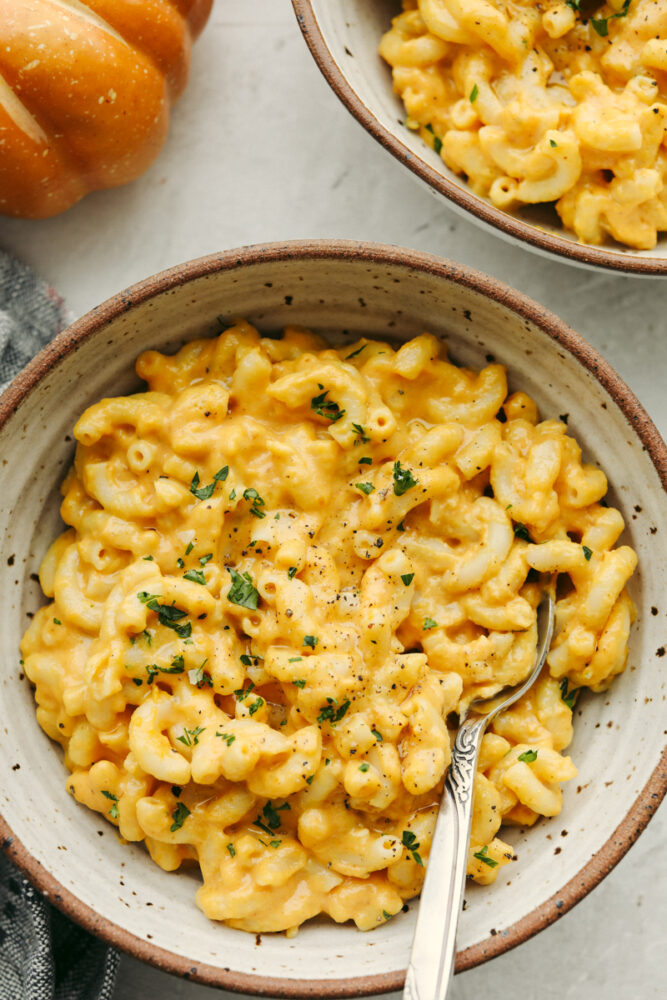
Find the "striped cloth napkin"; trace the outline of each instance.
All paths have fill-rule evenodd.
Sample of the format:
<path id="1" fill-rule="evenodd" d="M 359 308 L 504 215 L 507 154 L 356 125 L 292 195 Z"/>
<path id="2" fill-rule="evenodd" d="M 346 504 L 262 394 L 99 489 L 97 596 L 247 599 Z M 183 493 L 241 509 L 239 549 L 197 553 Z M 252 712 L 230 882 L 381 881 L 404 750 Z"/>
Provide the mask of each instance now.
<path id="1" fill-rule="evenodd" d="M 47 902 L 17 870 L 7 858 L 0 854 L 0 1000 L 112 1000 L 119 956 L 117 952 L 76 925 Z M 4 388 L 28 361 L 65 326 L 71 319 L 60 296 L 27 267 L 0 251 L 0 391 Z"/>

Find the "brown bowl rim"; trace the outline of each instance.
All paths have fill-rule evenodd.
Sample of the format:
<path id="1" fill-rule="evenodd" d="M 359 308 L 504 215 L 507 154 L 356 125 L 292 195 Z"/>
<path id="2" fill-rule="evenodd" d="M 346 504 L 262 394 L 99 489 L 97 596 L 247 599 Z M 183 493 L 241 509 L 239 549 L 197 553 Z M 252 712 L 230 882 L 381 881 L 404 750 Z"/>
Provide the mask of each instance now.
<path id="1" fill-rule="evenodd" d="M 484 224 L 497 230 L 509 237 L 528 244 L 535 250 L 546 255 L 555 254 L 568 262 L 595 268 L 648 277 L 656 277 L 667 274 L 667 258 L 643 257 L 629 251 L 614 251 L 584 243 L 577 243 L 541 229 L 493 206 L 467 188 L 456 184 L 411 150 L 385 127 L 355 91 L 339 67 L 323 36 L 311 0 L 292 0 L 293 7 L 304 38 L 316 63 L 335 94 L 370 135 L 395 157 L 403 165 L 433 189 Z"/>
<path id="2" fill-rule="evenodd" d="M 363 260 L 370 264 L 395 266 L 440 277 L 485 295 L 532 323 L 584 366 L 617 404 L 643 444 L 667 493 L 667 446 L 643 407 L 614 369 L 584 339 L 544 307 L 497 280 L 472 269 L 429 254 L 396 246 L 343 240 L 302 240 L 249 246 L 208 255 L 158 273 L 122 291 L 81 317 L 52 341 L 24 368 L 0 397 L 0 429 L 52 368 L 120 315 L 139 304 L 179 286 L 215 273 L 267 262 L 324 260 Z M 143 940 L 99 914 L 59 883 L 24 847 L 0 815 L 0 846 L 40 892 L 82 927 L 125 952 L 164 971 L 210 986 L 268 997 L 348 998 L 401 990 L 406 971 L 329 980 L 286 979 L 240 973 L 207 964 L 198 964 Z M 457 954 L 456 972 L 467 970 L 520 944 L 564 915 L 614 868 L 647 825 L 667 792 L 667 744 L 647 783 L 608 840 L 561 890 L 509 927 Z"/>

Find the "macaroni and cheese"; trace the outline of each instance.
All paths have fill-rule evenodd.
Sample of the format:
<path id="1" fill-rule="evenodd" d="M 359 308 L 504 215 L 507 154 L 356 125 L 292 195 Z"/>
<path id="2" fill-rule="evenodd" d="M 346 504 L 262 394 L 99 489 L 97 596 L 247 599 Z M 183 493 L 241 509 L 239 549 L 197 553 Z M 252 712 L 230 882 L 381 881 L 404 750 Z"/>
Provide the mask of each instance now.
<path id="1" fill-rule="evenodd" d="M 75 425 L 76 458 L 63 486 L 62 516 L 69 528 L 52 544 L 41 566 L 40 583 L 51 602 L 36 614 L 22 642 L 26 673 L 34 685 L 39 724 L 64 748 L 69 790 L 79 802 L 109 818 L 125 841 L 143 841 L 156 864 L 169 871 L 194 861 L 202 868 L 197 902 L 206 916 L 252 932 L 291 930 L 320 912 L 367 930 L 382 924 L 421 890 L 457 713 L 474 698 L 489 696 L 529 673 L 536 650 L 536 609 L 547 581 L 559 573 L 556 635 L 545 672 L 527 695 L 495 721 L 483 741 L 476 782 L 468 872 L 478 882 L 491 883 L 514 852 L 498 835 L 502 823 L 526 826 L 561 810 L 561 784 L 577 773 L 564 751 L 571 739 L 573 704 L 582 685 L 601 691 L 625 666 L 633 606 L 624 587 L 637 562 L 630 547 L 614 547 L 624 525 L 620 513 L 602 502 L 608 486 L 603 471 L 582 462 L 581 450 L 561 420 L 539 420 L 536 405 L 524 392 L 508 392 L 504 366 L 492 362 L 478 373 L 452 364 L 441 341 L 426 333 L 398 347 L 371 339 L 336 349 L 303 328 L 290 328 L 273 340 L 241 321 L 214 339 L 193 341 L 172 357 L 148 350 L 135 366 L 149 388 L 132 396 L 105 399 L 88 408 Z"/>
<path id="2" fill-rule="evenodd" d="M 633 248 L 650 249 L 656 245 L 658 233 L 667 229 L 667 155 L 664 142 L 667 113 L 667 0 L 611 0 L 606 4 L 569 0 L 469 0 L 403 0 L 403 9 L 381 41 L 380 53 L 393 69 L 394 87 L 406 107 L 408 127 L 417 131 L 453 171 L 465 176 L 473 190 L 504 210 L 527 204 L 554 202 L 564 226 L 584 242 L 598 244 L 610 237 Z"/>

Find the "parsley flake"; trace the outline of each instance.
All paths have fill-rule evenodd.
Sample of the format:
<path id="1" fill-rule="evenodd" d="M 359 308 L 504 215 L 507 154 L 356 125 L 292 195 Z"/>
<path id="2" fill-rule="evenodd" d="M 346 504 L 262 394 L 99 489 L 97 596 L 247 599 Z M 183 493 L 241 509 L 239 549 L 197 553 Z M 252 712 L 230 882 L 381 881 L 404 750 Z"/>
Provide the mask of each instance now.
<path id="1" fill-rule="evenodd" d="M 593 551 L 587 546 L 583 545 L 582 548 L 584 556 L 586 560 L 586 561 L 590 561 L 591 557 L 592 557 Z"/>
<path id="2" fill-rule="evenodd" d="M 518 522 L 514 524 L 513 529 L 515 537 L 526 541 L 532 543 L 533 541 L 527 528 L 524 524 Z"/>
<path id="3" fill-rule="evenodd" d="M 373 735 L 378 742 L 383 742 L 383 738 L 381 733 L 375 729 L 371 729 L 371 731 Z"/>
<path id="4" fill-rule="evenodd" d="M 374 491 L 375 488 L 373 484 L 369 482 L 361 482 L 355 484 L 355 487 L 367 495 Z"/>
<path id="5" fill-rule="evenodd" d="M 316 636 L 310 635 L 305 635 L 303 641 L 302 645 L 309 647 L 314 649 L 318 644 L 319 640 Z"/>
<path id="6" fill-rule="evenodd" d="M 359 355 L 367 346 L 366 343 L 345 357 L 345 361 L 351 359 Z"/>
<path id="7" fill-rule="evenodd" d="M 231 567 L 226 567 L 232 579 L 232 586 L 226 595 L 229 602 L 239 606 L 248 608 L 253 610 L 257 609 L 259 601 L 259 594 L 254 585 L 251 577 L 249 573 L 245 572 L 241 574 Z"/>
<path id="8" fill-rule="evenodd" d="M 203 571 L 195 569 L 190 569 L 183 574 L 185 580 L 187 580 L 202 585 L 206 585 L 206 580 Z"/>
<path id="9" fill-rule="evenodd" d="M 236 856 L 236 850 L 234 844 L 231 842 L 226 845 L 226 848 L 232 858 Z"/>
<path id="10" fill-rule="evenodd" d="M 218 482 L 224 482 L 227 478 L 229 471 L 229 467 L 225 466 L 218 471 L 213 477 L 213 482 L 205 487 L 199 487 L 200 481 L 199 473 L 195 471 L 190 487 L 190 491 L 198 500 L 207 500 L 211 498 Z"/>
<path id="11" fill-rule="evenodd" d="M 258 698 L 248 707 L 249 715 L 252 716 L 264 705 L 264 699 L 260 697 L 256 697 Z"/>
<path id="12" fill-rule="evenodd" d="M 415 574 L 411 573 L 409 574 L 405 574 L 401 575 L 401 579 L 403 583 L 406 587 L 411 584 Z"/>
<path id="13" fill-rule="evenodd" d="M 294 566 L 288 568 L 287 574 L 289 579 L 292 580 L 298 571 L 298 568 Z"/>
<path id="14" fill-rule="evenodd" d="M 400 461 L 397 460 L 394 464 L 393 469 L 393 487 L 395 495 L 401 496 L 418 484 L 418 480 L 414 477 L 409 469 L 402 467 Z"/>
<path id="15" fill-rule="evenodd" d="M 165 605 L 159 603 L 159 595 L 152 595 L 147 592 L 143 591 L 136 595 L 140 601 L 151 610 L 157 613 L 160 624 L 175 631 L 178 636 L 182 638 L 187 638 L 191 635 L 192 629 L 192 625 L 188 622 L 182 625 L 176 624 L 187 615 L 186 611 L 178 608 L 174 605 Z"/>
<path id="16" fill-rule="evenodd" d="M 469 96 L 470 103 L 474 103 L 479 95 L 479 89 L 477 84 L 475 82 Z"/>
<path id="17" fill-rule="evenodd" d="M 354 441 L 354 445 L 363 444 L 367 443 L 371 440 L 363 426 L 357 423 L 352 423 L 352 427 L 358 436 Z"/>
<path id="18" fill-rule="evenodd" d="M 216 737 L 223 739 L 227 746 L 231 746 L 231 744 L 235 741 L 236 737 L 234 734 L 216 732 Z"/>
<path id="19" fill-rule="evenodd" d="M 597 34 L 601 37 L 607 37 L 609 32 L 609 22 L 615 19 L 627 17 L 631 0 L 625 0 L 622 9 L 618 12 L 603 18 L 591 18 L 590 22 Z"/>
<path id="20" fill-rule="evenodd" d="M 322 722 L 329 721 L 332 725 L 340 721 L 345 715 L 350 705 L 350 701 L 346 700 L 338 707 L 336 698 L 327 697 L 327 705 L 321 709 L 317 721 Z"/>
<path id="21" fill-rule="evenodd" d="M 213 557 L 213 553 L 209 553 L 199 557 L 199 562 L 201 566 L 205 566 Z"/>
<path id="22" fill-rule="evenodd" d="M 359 771 L 363 773 L 369 772 L 370 766 L 368 763 L 365 762 L 359 765 Z"/>
<path id="23" fill-rule="evenodd" d="M 437 623 L 430 617 L 425 617 L 423 624 L 423 630 L 429 630 L 437 627 Z"/>
<path id="24" fill-rule="evenodd" d="M 423 862 L 418 852 L 420 845 L 414 832 L 407 830 L 403 830 L 401 840 L 403 845 L 410 854 L 412 855 L 413 859 L 418 865 L 423 866 Z"/>
<path id="25" fill-rule="evenodd" d="M 175 832 L 181 828 L 187 818 L 191 813 L 187 806 L 183 802 L 179 801 L 176 807 L 172 813 L 172 824 L 170 828 L 170 832 Z"/>
<path id="26" fill-rule="evenodd" d="M 539 752 L 533 749 L 526 751 L 519 755 L 518 760 L 525 763 L 531 763 L 536 760 Z"/>
<path id="27" fill-rule="evenodd" d="M 560 681 L 561 700 L 572 710 L 577 696 L 578 689 L 573 689 L 568 692 L 569 685 L 567 676 Z"/>
<path id="28" fill-rule="evenodd" d="M 340 420 L 345 413 L 345 410 L 341 410 L 338 404 L 331 400 L 327 400 L 328 389 L 319 395 L 312 398 L 310 404 L 311 408 L 316 414 L 325 418 L 333 422 Z"/>
<path id="29" fill-rule="evenodd" d="M 488 847 L 486 844 L 479 852 L 475 852 L 472 856 L 476 859 L 492 868 L 497 867 L 498 863 L 497 861 L 488 856 Z"/>
<path id="30" fill-rule="evenodd" d="M 189 747 L 196 746 L 199 742 L 199 737 L 206 727 L 199 726 L 191 730 L 184 727 L 182 736 L 176 737 L 178 741 Z"/>
<path id="31" fill-rule="evenodd" d="M 297 687 L 297 688 L 302 689 L 306 686 L 306 681 L 307 680 L 303 679 L 292 680 L 292 684 Z"/>

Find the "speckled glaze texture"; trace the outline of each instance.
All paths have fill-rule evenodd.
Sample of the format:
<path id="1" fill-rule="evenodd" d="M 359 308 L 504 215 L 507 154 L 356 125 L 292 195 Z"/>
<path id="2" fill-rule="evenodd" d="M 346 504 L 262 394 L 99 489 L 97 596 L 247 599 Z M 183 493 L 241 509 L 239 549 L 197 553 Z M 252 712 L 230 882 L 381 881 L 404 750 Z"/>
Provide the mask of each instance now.
<path id="1" fill-rule="evenodd" d="M 37 728 L 31 688 L 20 671 L 18 641 L 41 598 L 34 575 L 49 542 L 59 530 L 58 486 L 73 456 L 72 425 L 85 407 L 101 397 L 138 389 L 132 362 L 147 347 L 172 351 L 192 337 L 216 334 L 219 317 L 244 316 L 267 332 L 295 322 L 349 342 L 361 334 L 403 340 L 429 329 L 447 341 L 453 359 L 480 368 L 489 354 L 509 368 L 511 389 L 524 389 L 537 400 L 542 417 L 568 414 L 569 426 L 589 459 L 603 466 L 610 480 L 610 500 L 624 511 L 627 541 L 638 550 L 641 566 L 631 589 L 640 616 L 631 636 L 628 670 L 605 695 L 584 695 L 577 707 L 572 755 L 580 774 L 566 789 L 562 815 L 508 835 L 518 857 L 490 889 L 469 885 L 459 933 L 458 972 L 506 951 L 562 916 L 612 869 L 650 820 L 667 788 L 667 754 L 664 750 L 666 539 L 667 450 L 656 429 L 626 385 L 590 346 L 551 314 L 518 293 L 482 275 L 434 257 L 394 247 L 343 242 L 302 242 L 245 248 L 202 258 L 137 284 L 86 315 L 50 344 L 0 397 L 0 460 L 3 466 L 3 504 L 0 513 L 0 603 L 2 608 L 0 702 L 4 731 L 0 770 L 0 833 L 5 850 L 41 890 L 74 919 L 124 950 L 161 968 L 214 986 L 267 996 L 348 997 L 391 991 L 402 986 L 417 904 L 378 931 L 366 934 L 319 919 L 304 927 L 294 940 L 277 935 L 252 936 L 207 921 L 192 902 L 198 878 L 191 872 L 165 873 L 152 863 L 141 846 L 120 844 L 111 825 L 67 796 L 61 751 Z"/>
<path id="2" fill-rule="evenodd" d="M 667 275 L 667 236 L 663 236 L 652 251 L 636 251 L 612 242 L 600 247 L 578 242 L 575 236 L 554 223 L 555 213 L 539 206 L 529 207 L 514 215 L 498 209 L 487 199 L 476 195 L 419 137 L 404 127 L 405 108 L 393 92 L 391 70 L 377 53 L 380 38 L 401 8 L 398 0 L 292 0 L 298 22 L 315 61 L 337 96 L 370 134 L 417 178 L 424 182 L 436 197 L 446 196 L 453 208 L 471 218 L 483 227 L 511 241 L 520 241 L 535 252 L 548 256 L 554 254 L 573 264 L 647 276 Z"/>

